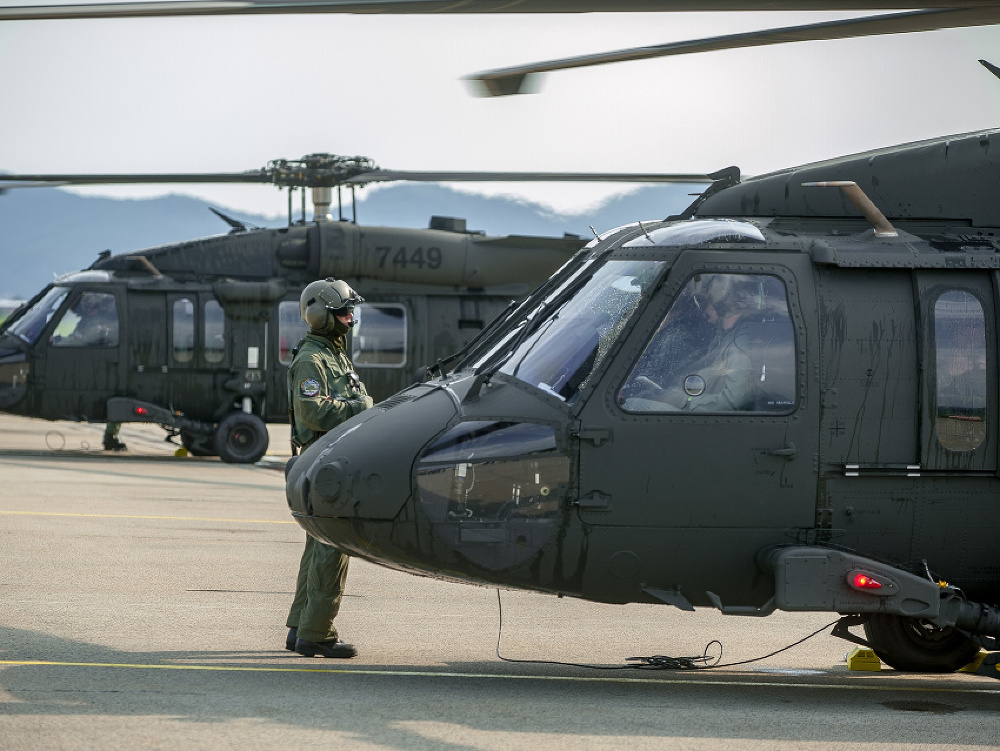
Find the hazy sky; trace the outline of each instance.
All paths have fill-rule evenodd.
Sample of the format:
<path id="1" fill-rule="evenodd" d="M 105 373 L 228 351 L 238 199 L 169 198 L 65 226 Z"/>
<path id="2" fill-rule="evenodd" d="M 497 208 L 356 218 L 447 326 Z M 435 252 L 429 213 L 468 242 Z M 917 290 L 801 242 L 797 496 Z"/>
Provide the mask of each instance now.
<path id="1" fill-rule="evenodd" d="M 1000 28 L 952 31 L 857 40 L 803 43 L 586 68 L 547 76 L 538 94 L 493 100 L 472 97 L 460 77 L 480 70 L 564 56 L 841 17 L 845 14 L 742 14 L 605 14 L 542 16 L 358 16 L 338 15 L 11 22 L 0 23 L 0 171 L 21 172 L 239 171 L 263 167 L 268 160 L 321 152 L 368 155 L 384 168 L 700 172 L 735 164 L 751 174 L 891 144 L 1000 125 L 1000 82 L 976 62 L 983 57 L 1000 64 Z M 142 195 L 185 191 L 234 208 L 283 215 L 287 199 L 274 187 L 143 188 Z M 544 185 L 501 188 L 566 210 L 593 201 L 610 189 Z M 101 194 L 137 194 L 136 189 L 104 188 Z"/>

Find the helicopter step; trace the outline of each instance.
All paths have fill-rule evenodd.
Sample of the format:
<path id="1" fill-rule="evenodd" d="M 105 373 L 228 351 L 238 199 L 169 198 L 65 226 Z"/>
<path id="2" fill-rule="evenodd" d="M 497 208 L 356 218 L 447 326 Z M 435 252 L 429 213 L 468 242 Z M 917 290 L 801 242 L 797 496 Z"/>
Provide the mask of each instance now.
<path id="1" fill-rule="evenodd" d="M 967 600 L 961 591 L 945 582 L 919 576 L 885 564 L 838 550 L 801 546 L 793 546 L 761 551 L 758 562 L 761 568 L 775 575 L 775 607 L 788 611 L 830 611 L 855 614 L 839 620 L 832 634 L 872 649 L 885 661 L 901 670 L 916 669 L 905 652 L 911 643 L 934 643 L 938 649 L 939 667 L 942 671 L 955 670 L 970 662 L 982 645 L 996 649 L 1000 635 L 1000 613 L 994 608 Z M 864 625 L 867 641 L 856 636 L 847 629 L 856 625 Z M 920 669 L 927 669 L 922 653 Z"/>
<path id="2" fill-rule="evenodd" d="M 264 455 L 270 442 L 265 422 L 260 417 L 245 411 L 234 411 L 223 417 L 217 425 L 189 418 L 182 413 L 148 402 L 126 397 L 115 397 L 107 401 L 108 422 L 138 422 L 155 423 L 179 432 L 184 447 L 194 456 L 218 456 L 224 461 L 231 463 L 254 463 Z"/>
<path id="3" fill-rule="evenodd" d="M 211 432 L 215 429 L 211 424 L 189 418 L 180 413 L 146 401 L 124 397 L 118 397 L 107 400 L 107 418 L 109 422 L 133 422 L 154 423 L 182 430 L 188 430 L 196 433 L 201 432 Z"/>

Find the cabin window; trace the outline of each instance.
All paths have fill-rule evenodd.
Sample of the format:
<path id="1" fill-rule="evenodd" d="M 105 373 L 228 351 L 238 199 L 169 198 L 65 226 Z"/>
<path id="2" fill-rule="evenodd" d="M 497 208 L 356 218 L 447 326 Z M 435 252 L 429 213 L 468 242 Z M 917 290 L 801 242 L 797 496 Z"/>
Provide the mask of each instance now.
<path id="1" fill-rule="evenodd" d="M 73 305 L 65 312 L 56 327 L 52 341 L 53 347 L 117 347 L 119 342 L 119 318 L 113 295 L 109 293 L 91 292 L 83 292 Z"/>
<path id="2" fill-rule="evenodd" d="M 173 327 L 172 340 L 173 362 L 185 364 L 192 362 L 194 353 L 194 336 L 195 332 L 194 311 L 194 305 L 190 299 L 184 298 L 173 301 L 172 318 Z"/>
<path id="3" fill-rule="evenodd" d="M 407 334 L 407 310 L 402 304 L 377 304 L 367 303 L 356 307 L 355 312 L 356 323 L 352 331 L 352 360 L 356 366 L 377 367 L 402 367 L 406 362 Z"/>
<path id="4" fill-rule="evenodd" d="M 701 273 L 690 278 L 665 316 L 617 395 L 618 402 L 625 411 L 639 413 L 681 413 L 696 412 L 719 413 L 763 412 L 788 413 L 796 404 L 794 334 L 784 282 L 776 276 L 759 274 Z"/>
<path id="5" fill-rule="evenodd" d="M 287 366 L 291 364 L 293 357 L 292 351 L 298 343 L 308 332 L 307 324 L 301 319 L 299 301 L 280 301 L 278 308 L 279 334 L 278 338 L 279 346 L 279 360 L 282 364 Z"/>
<path id="6" fill-rule="evenodd" d="M 224 361 L 226 349 L 225 328 L 225 317 L 223 308 L 218 301 L 210 300 L 205 303 L 203 312 L 204 318 L 204 356 L 207 364 L 218 364 Z"/>
<path id="7" fill-rule="evenodd" d="M 984 311 L 980 300 L 968 292 L 955 290 L 944 293 L 937 299 L 934 309 L 934 323 L 936 366 L 936 429 L 940 443 L 947 449 L 954 451 L 970 451 L 976 449 L 986 438 L 987 371 L 986 366 L 986 328 Z"/>

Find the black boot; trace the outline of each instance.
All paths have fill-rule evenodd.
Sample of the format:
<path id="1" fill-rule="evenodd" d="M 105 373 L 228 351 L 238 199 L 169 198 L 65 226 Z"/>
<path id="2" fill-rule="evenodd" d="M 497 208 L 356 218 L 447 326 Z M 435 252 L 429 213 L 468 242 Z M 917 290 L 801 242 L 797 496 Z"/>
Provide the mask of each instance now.
<path id="1" fill-rule="evenodd" d="M 359 653 L 353 645 L 346 643 L 339 639 L 332 641 L 317 643 L 296 639 L 295 651 L 300 654 L 309 657 L 313 657 L 318 656 L 332 658 L 349 658 L 354 657 Z"/>
<path id="2" fill-rule="evenodd" d="M 111 437 L 105 436 L 103 444 L 105 451 L 124 451 L 128 447 L 116 437 Z"/>
<path id="3" fill-rule="evenodd" d="M 286 636 L 285 649 L 294 652 L 296 649 L 297 631 L 297 627 L 290 627 Z"/>

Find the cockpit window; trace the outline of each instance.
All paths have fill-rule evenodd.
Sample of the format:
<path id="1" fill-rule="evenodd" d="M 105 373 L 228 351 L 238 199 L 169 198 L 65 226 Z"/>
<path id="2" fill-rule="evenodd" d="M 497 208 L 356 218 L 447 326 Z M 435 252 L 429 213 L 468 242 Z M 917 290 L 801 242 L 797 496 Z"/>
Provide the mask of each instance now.
<path id="1" fill-rule="evenodd" d="M 469 560 L 489 570 L 499 570 L 521 564 L 535 556 L 557 531 L 570 478 L 570 459 L 558 450 L 555 430 L 552 426 L 530 423 L 476 421 L 458 424 L 432 443 L 418 460 L 416 480 L 420 504 L 435 533 L 444 543 Z"/>
<path id="2" fill-rule="evenodd" d="M 503 357 L 505 352 L 509 355 L 512 341 L 518 341 L 525 324 L 522 320 L 519 326 L 506 331 L 494 341 L 485 343 L 483 350 L 475 352 L 470 359 L 474 368 L 479 369 L 497 362 Z M 585 260 L 566 278 L 561 280 L 554 290 L 549 293 L 541 304 L 529 311 L 527 318 L 529 322 L 539 315 L 541 310 L 548 310 L 554 300 L 562 299 L 568 295 L 567 290 L 578 288 L 591 274 L 592 260 Z"/>
<path id="3" fill-rule="evenodd" d="M 731 412 L 790 412 L 796 404 L 794 335 L 785 287 L 779 277 L 760 274 L 703 273 L 693 276 L 685 285 L 617 395 L 623 410 L 636 413 Z"/>
<path id="4" fill-rule="evenodd" d="M 116 347 L 119 342 L 119 319 L 113 295 L 109 293 L 93 292 L 83 292 L 64 314 L 56 327 L 52 340 L 53 347 Z"/>
<path id="5" fill-rule="evenodd" d="M 444 463 L 475 460 L 482 461 L 521 454 L 528 455 L 556 450 L 555 432 L 551 427 L 528 423 L 509 423 L 490 421 L 463 422 L 431 444 L 422 458 L 422 462 Z"/>
<path id="6" fill-rule="evenodd" d="M 23 313 L 18 319 L 11 324 L 5 333 L 12 334 L 28 344 L 34 344 L 47 324 L 68 295 L 68 288 L 56 286 L 52 288 L 28 310 Z"/>
<path id="7" fill-rule="evenodd" d="M 514 332 L 505 346 L 511 350 L 499 371 L 546 391 L 568 402 L 572 403 L 605 357 L 616 338 L 662 271 L 665 262 L 646 260 L 612 260 L 595 270 L 575 278 L 548 297 Z"/>

